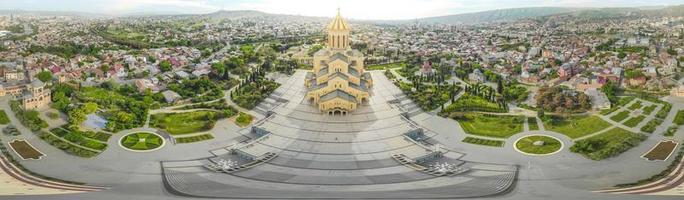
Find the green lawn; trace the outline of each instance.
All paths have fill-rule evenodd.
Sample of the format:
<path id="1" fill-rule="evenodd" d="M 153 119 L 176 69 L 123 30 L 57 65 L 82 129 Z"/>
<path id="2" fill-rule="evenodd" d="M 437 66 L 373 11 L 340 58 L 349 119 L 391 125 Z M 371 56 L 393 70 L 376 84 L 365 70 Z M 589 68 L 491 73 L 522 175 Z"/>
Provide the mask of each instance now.
<path id="1" fill-rule="evenodd" d="M 494 147 L 501 147 L 504 145 L 504 141 L 500 140 L 494 140 L 479 138 L 471 137 L 467 137 L 463 139 L 462 142 L 478 145 Z"/>
<path id="2" fill-rule="evenodd" d="M 549 117 L 544 120 L 544 125 L 546 129 L 563 134 L 571 138 L 577 138 L 594 133 L 609 127 L 610 123 L 607 122 L 600 118 L 596 116 L 573 116 L 567 118 L 553 117 Z"/>
<path id="3" fill-rule="evenodd" d="M 643 114 L 648 115 L 652 113 L 655 109 L 657 106 L 658 105 L 654 104 L 653 105 L 645 107 L 641 110 L 643 110 Z"/>
<path id="4" fill-rule="evenodd" d="M 495 115 L 473 114 L 466 114 L 461 118 L 457 118 L 461 126 L 464 130 L 468 134 L 502 138 L 507 138 L 515 134 L 519 133 L 523 131 L 523 124 L 526 119 L 522 116 L 515 116 Z"/>
<path id="5" fill-rule="evenodd" d="M 675 119 L 674 117 L 673 123 L 677 124 L 678 125 L 684 125 L 684 110 L 679 110 L 676 114 Z"/>
<path id="6" fill-rule="evenodd" d="M 254 117 L 246 113 L 242 112 L 240 112 L 238 116 L 235 120 L 235 122 L 238 126 L 242 127 L 246 127 L 247 126 L 252 122 L 253 118 Z"/>
<path id="7" fill-rule="evenodd" d="M 400 63 L 389 63 L 385 64 L 373 65 L 366 66 L 366 69 L 369 70 L 383 70 L 389 68 L 401 68 L 406 66 L 406 64 L 402 62 L 398 62 Z"/>
<path id="8" fill-rule="evenodd" d="M 212 139 L 214 138 L 213 135 L 209 134 L 203 134 L 201 135 L 191 136 L 187 137 L 183 137 L 175 138 L 176 142 L 179 143 L 190 143 L 203 141 Z"/>
<path id="9" fill-rule="evenodd" d="M 159 136 L 151 133 L 142 132 L 132 133 L 123 137 L 121 141 L 121 145 L 129 149 L 136 150 L 150 150 L 155 149 L 159 147 L 163 144 L 163 139 Z"/>
<path id="10" fill-rule="evenodd" d="M 8 116 L 4 110 L 0 109 L 0 124 L 9 124 L 10 122 L 9 118 L 8 117 Z"/>
<path id="11" fill-rule="evenodd" d="M 614 112 L 615 111 L 619 110 L 622 107 L 616 106 L 613 107 L 609 109 L 605 109 L 600 111 L 600 114 L 606 116 L 604 115 L 608 115 Z"/>
<path id="12" fill-rule="evenodd" d="M 609 118 L 612 120 L 616 122 L 620 122 L 628 117 L 629 117 L 629 111 L 623 111 Z"/>
<path id="13" fill-rule="evenodd" d="M 216 121 L 220 118 L 222 118 L 222 114 L 218 112 L 212 111 L 194 111 L 196 112 L 174 113 L 165 113 L 155 114 L 151 116 L 150 123 L 151 126 L 156 128 L 163 129 L 172 135 L 179 135 L 205 131 L 212 129 Z"/>
<path id="14" fill-rule="evenodd" d="M 631 102 L 631 101 L 635 99 L 635 97 L 631 96 L 625 96 L 627 97 L 622 97 L 618 100 L 617 105 L 618 106 L 622 106 L 626 105 Z"/>
<path id="15" fill-rule="evenodd" d="M 549 154 L 557 151 L 563 146 L 559 140 L 546 136 L 538 135 L 534 135 L 532 136 L 528 136 L 521 139 L 516 142 L 516 148 L 521 151 L 526 153 L 543 155 L 544 154 Z M 537 141 L 542 141 L 544 145 L 539 145 L 539 146 L 532 144 Z"/>
<path id="16" fill-rule="evenodd" d="M 630 110 L 634 110 L 638 109 L 642 107 L 642 102 L 640 101 L 636 101 L 636 102 L 629 106 L 628 109 Z"/>
<path id="17" fill-rule="evenodd" d="M 632 127 L 636 127 L 640 122 L 644 120 L 646 116 L 642 115 L 640 115 L 636 117 L 633 117 L 629 119 L 623 123 L 625 126 Z"/>
<path id="18" fill-rule="evenodd" d="M 528 117 L 527 121 L 529 130 L 531 131 L 535 130 L 539 130 L 539 125 L 538 127 L 537 121 L 535 117 Z"/>
<path id="19" fill-rule="evenodd" d="M 579 153 L 593 160 L 601 160 L 618 155 L 637 145 L 646 138 L 644 135 L 630 132 L 620 128 L 615 128 L 595 136 L 575 142 L 575 143 L 570 149 L 572 152 Z"/>
<path id="20" fill-rule="evenodd" d="M 663 122 L 663 120 L 656 118 L 654 118 L 645 125 L 640 129 L 641 131 L 649 133 L 653 133 L 657 127 L 658 126 Z"/>

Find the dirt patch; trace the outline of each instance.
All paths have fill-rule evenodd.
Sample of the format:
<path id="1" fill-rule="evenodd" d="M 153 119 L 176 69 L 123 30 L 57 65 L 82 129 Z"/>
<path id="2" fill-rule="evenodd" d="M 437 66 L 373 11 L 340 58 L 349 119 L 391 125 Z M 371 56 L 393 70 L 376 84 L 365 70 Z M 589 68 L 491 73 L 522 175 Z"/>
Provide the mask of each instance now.
<path id="1" fill-rule="evenodd" d="M 655 160 L 661 161 L 666 160 L 672 153 L 676 147 L 677 143 L 673 141 L 661 141 L 654 147 L 648 152 L 641 157 L 643 157 L 650 161 L 657 161 Z"/>
<path id="2" fill-rule="evenodd" d="M 9 143 L 12 149 L 23 159 L 30 159 L 37 160 L 44 156 L 44 154 L 39 151 L 26 141 L 22 140 L 15 140 Z"/>

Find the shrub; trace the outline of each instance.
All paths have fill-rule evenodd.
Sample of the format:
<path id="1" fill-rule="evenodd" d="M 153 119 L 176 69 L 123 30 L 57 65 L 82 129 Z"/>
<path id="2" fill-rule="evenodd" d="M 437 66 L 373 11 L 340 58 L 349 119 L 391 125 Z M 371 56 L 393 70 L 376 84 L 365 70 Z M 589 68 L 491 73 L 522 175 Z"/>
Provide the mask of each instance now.
<path id="1" fill-rule="evenodd" d="M 678 125 L 684 125 L 684 110 L 679 110 L 676 115 L 674 119 L 673 118 L 673 123 L 677 124 Z"/>
<path id="2" fill-rule="evenodd" d="M 486 139 L 471 137 L 467 137 L 463 139 L 462 142 L 479 145 L 497 147 L 501 147 L 504 145 L 504 141 L 498 140 L 494 140 Z"/>
<path id="3" fill-rule="evenodd" d="M 253 119 L 254 118 L 250 115 L 246 113 L 242 112 L 240 112 L 238 116 L 235 121 L 236 121 L 236 124 L 243 127 L 249 125 Z"/>
<path id="4" fill-rule="evenodd" d="M 584 140 L 577 141 L 570 149 L 573 152 L 583 154 L 588 158 L 594 160 L 601 160 L 618 155 L 637 145 L 647 138 L 643 135 L 629 132 L 629 131 L 619 128 L 615 128 L 608 131 Z"/>
<path id="5" fill-rule="evenodd" d="M 654 119 L 650 121 L 640 129 L 640 130 L 644 132 L 653 133 L 657 127 L 658 126 L 664 121 L 655 117 Z"/>

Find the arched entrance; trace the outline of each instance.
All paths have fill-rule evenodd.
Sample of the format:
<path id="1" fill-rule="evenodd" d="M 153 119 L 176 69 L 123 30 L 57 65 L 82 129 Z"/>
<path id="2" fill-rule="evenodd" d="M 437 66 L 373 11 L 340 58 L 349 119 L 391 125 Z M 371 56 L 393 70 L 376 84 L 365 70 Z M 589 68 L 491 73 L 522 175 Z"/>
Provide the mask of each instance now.
<path id="1" fill-rule="evenodd" d="M 344 116 L 349 112 L 344 109 L 337 107 L 334 108 L 329 110 L 328 111 L 328 115 L 335 116 Z"/>

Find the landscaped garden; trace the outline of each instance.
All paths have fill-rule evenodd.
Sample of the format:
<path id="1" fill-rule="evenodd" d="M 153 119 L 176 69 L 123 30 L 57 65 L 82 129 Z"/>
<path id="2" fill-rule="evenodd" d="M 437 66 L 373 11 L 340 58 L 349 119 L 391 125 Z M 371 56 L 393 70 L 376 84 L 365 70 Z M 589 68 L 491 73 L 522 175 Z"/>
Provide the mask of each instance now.
<path id="1" fill-rule="evenodd" d="M 473 111 L 492 112 L 503 113 L 508 111 L 505 100 L 501 100 L 501 97 L 497 97 L 496 91 L 490 87 L 485 85 L 474 85 L 472 86 L 466 86 L 464 94 L 454 102 L 445 108 L 441 113 L 444 115 L 453 112 Z"/>
<path id="2" fill-rule="evenodd" d="M 255 71 L 248 76 L 245 81 L 241 82 L 237 87 L 230 95 L 231 99 L 239 106 L 248 109 L 252 109 L 256 107 L 259 103 L 270 95 L 274 91 L 281 85 L 273 80 L 263 78 L 264 72 L 259 71 Z"/>
<path id="3" fill-rule="evenodd" d="M 588 115 L 582 116 L 572 116 L 565 118 L 558 116 L 545 116 L 542 120 L 546 129 L 563 134 L 571 138 L 577 138 L 594 133 L 607 128 L 610 127 L 610 123 L 607 122 L 600 118 L 596 116 Z"/>
<path id="4" fill-rule="evenodd" d="M 523 124 L 525 121 L 525 117 L 521 116 L 493 115 L 469 113 L 450 116 L 459 122 L 464 131 L 469 134 L 492 137 L 503 138 L 507 138 L 523 131 Z"/>
<path id="5" fill-rule="evenodd" d="M 638 109 L 642 107 L 642 102 L 640 101 L 636 101 L 636 102 L 632 104 L 627 108 L 630 110 L 634 110 Z"/>
<path id="6" fill-rule="evenodd" d="M 533 135 L 531 136 L 527 136 L 520 139 L 516 141 L 515 148 L 520 151 L 528 154 L 545 155 L 554 153 L 558 151 L 562 148 L 562 143 L 557 139 L 548 136 L 538 135 Z"/>
<path id="7" fill-rule="evenodd" d="M 454 99 L 461 89 L 461 87 L 454 85 L 450 84 L 438 85 L 433 85 L 417 83 L 412 83 L 414 84 L 400 82 L 399 85 L 400 89 L 420 107 L 424 111 L 430 111 L 438 108 L 448 102 Z"/>
<path id="8" fill-rule="evenodd" d="M 191 79 L 185 80 L 179 83 L 173 83 L 168 85 L 168 89 L 173 91 L 177 93 L 185 99 L 191 99 L 192 102 L 200 102 L 209 101 L 225 97 L 222 88 L 220 84 L 216 84 L 216 82 L 205 77 L 206 78 Z M 231 80 L 225 83 L 227 83 L 229 87 L 233 84 Z"/>
<path id="9" fill-rule="evenodd" d="M 618 101 L 613 106 L 612 104 L 612 108 L 603 110 L 600 113 L 600 114 L 605 115 L 607 115 L 615 111 L 620 109 L 623 105 L 624 106 L 636 98 L 632 96 L 627 96 L 625 97 L 620 97 Z"/>
<path id="10" fill-rule="evenodd" d="M 366 70 L 381 70 L 393 68 L 402 68 L 406 67 L 406 63 L 402 62 L 399 62 L 395 63 L 390 63 L 374 65 L 370 65 L 366 66 Z"/>
<path id="11" fill-rule="evenodd" d="M 159 93 L 154 94 L 150 92 L 145 92 L 141 93 L 131 85 L 118 85 L 115 83 L 106 83 L 99 87 L 84 87 L 77 90 L 65 85 L 57 86 L 53 96 L 53 107 L 65 113 L 69 116 L 69 122 L 75 125 L 82 123 L 86 119 L 86 115 L 96 111 L 98 115 L 106 119 L 106 130 L 112 132 L 139 127 L 143 125 L 147 117 L 149 109 L 158 108 L 162 105 L 164 97 Z M 82 105 L 88 105 L 90 104 L 96 104 L 95 110 L 87 109 Z M 70 105 L 80 105 L 82 106 L 68 106 Z"/>
<path id="12" fill-rule="evenodd" d="M 186 137 L 183 137 L 175 138 L 176 142 L 180 144 L 181 143 L 191 143 L 203 141 L 212 139 L 214 138 L 213 135 L 209 134 L 203 134 L 199 135 Z"/>
<path id="13" fill-rule="evenodd" d="M 649 133 L 653 133 L 656 129 L 663 121 L 663 120 L 656 118 L 654 118 L 645 125 L 640 129 L 641 131 Z"/>
<path id="14" fill-rule="evenodd" d="M 620 122 L 629 117 L 629 111 L 623 111 L 621 112 L 616 114 L 609 118 L 612 120 L 616 122 Z"/>
<path id="15" fill-rule="evenodd" d="M 631 127 L 635 127 L 642 121 L 647 117 L 643 115 L 638 115 L 640 116 L 633 117 L 629 119 L 623 123 L 626 126 Z"/>
<path id="16" fill-rule="evenodd" d="M 39 117 L 39 112 L 38 112 L 34 110 L 25 110 L 21 108 L 21 104 L 17 101 L 11 101 L 10 104 L 12 110 L 15 114 L 15 115 L 24 126 L 32 131 L 38 131 L 44 128 L 47 128 L 48 126 L 47 122 L 43 120 Z"/>
<path id="17" fill-rule="evenodd" d="M 537 121 L 535 117 L 528 117 L 527 119 L 528 129 L 531 131 L 535 130 L 539 130 L 539 125 L 538 127 Z"/>
<path id="18" fill-rule="evenodd" d="M 573 152 L 581 154 L 590 159 L 595 160 L 601 160 L 618 155 L 637 145 L 646 138 L 645 136 L 637 133 L 633 133 L 620 128 L 614 128 L 610 130 L 595 136 L 575 142 L 575 144 L 569 149 Z"/>
<path id="19" fill-rule="evenodd" d="M 650 115 L 657 107 L 656 103 L 655 105 L 654 103 L 653 105 L 645 107 L 641 110 L 643 110 L 643 114 L 646 115 Z"/>
<path id="20" fill-rule="evenodd" d="M 467 137 L 463 139 L 462 142 L 479 145 L 495 147 L 501 147 L 504 145 L 504 141 L 500 140 L 495 140 L 487 139 L 472 137 Z"/>
<path id="21" fill-rule="evenodd" d="M 214 126 L 215 122 L 219 119 L 227 117 L 226 113 L 214 111 L 192 111 L 194 112 L 170 113 L 160 113 L 152 115 L 150 119 L 150 126 L 164 130 L 172 135 L 179 135 L 199 132 L 211 130 Z"/>
<path id="22" fill-rule="evenodd" d="M 85 131 L 81 131 L 74 127 L 63 126 L 51 129 L 50 132 L 56 136 L 62 138 L 71 143 L 74 144 L 91 149 L 99 151 L 104 151 L 107 147 L 107 142 L 111 135 L 106 133 L 101 132 Z"/>
<path id="23" fill-rule="evenodd" d="M 159 136 L 155 134 L 146 132 L 139 132 L 135 133 L 132 133 L 125 136 L 121 139 L 120 144 L 124 147 L 131 150 L 138 151 L 150 151 L 155 150 L 159 148 L 164 144 L 164 139 Z"/>
<path id="24" fill-rule="evenodd" d="M 236 125 L 240 126 L 241 127 L 245 127 L 249 125 L 252 122 L 253 118 L 254 117 L 246 113 L 242 112 L 240 112 L 238 116 L 235 120 Z"/>
<path id="25" fill-rule="evenodd" d="M 0 124 L 6 124 L 10 123 L 10 122 L 9 118 L 7 114 L 4 110 L 0 109 Z"/>
<path id="26" fill-rule="evenodd" d="M 102 152 L 100 152 L 84 148 L 80 146 L 74 144 L 65 139 L 59 137 L 49 132 L 45 131 L 39 131 L 35 132 L 37 136 L 43 140 L 47 143 L 64 151 L 68 153 L 73 155 L 87 158 L 95 156 Z"/>
<path id="27" fill-rule="evenodd" d="M 673 119 L 673 123 L 677 124 L 678 125 L 684 125 L 684 110 L 679 110 L 676 114 L 675 118 Z"/>
<path id="28" fill-rule="evenodd" d="M 656 115 L 657 118 L 664 119 L 666 118 L 671 110 L 672 106 L 669 102 L 663 102 L 663 106 L 658 112 Z"/>

